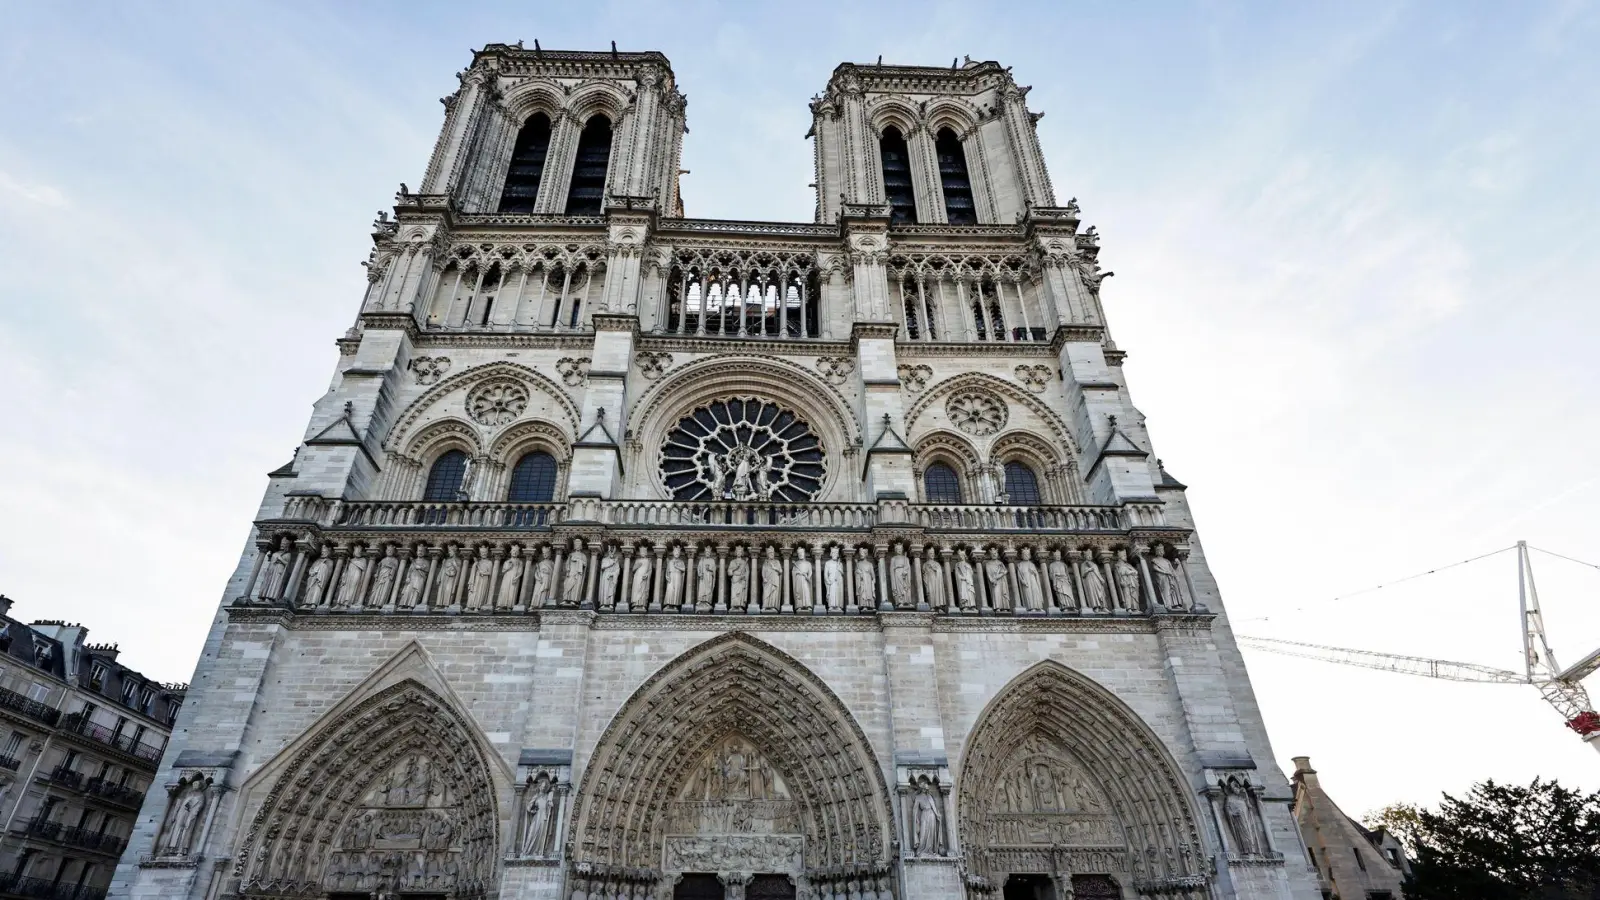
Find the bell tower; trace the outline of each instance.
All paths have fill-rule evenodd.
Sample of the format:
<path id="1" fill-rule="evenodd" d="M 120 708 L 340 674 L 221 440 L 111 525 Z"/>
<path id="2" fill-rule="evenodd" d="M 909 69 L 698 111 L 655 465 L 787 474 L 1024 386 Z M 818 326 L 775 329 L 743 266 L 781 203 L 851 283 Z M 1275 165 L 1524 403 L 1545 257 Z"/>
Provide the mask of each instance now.
<path id="1" fill-rule="evenodd" d="M 1025 98 L 1030 88 L 1017 85 L 1008 69 L 992 61 L 967 61 L 950 69 L 845 63 L 835 69 L 824 93 L 812 99 L 818 222 L 835 222 L 844 204 L 887 204 L 895 224 L 1011 224 L 1029 208 L 1056 206 L 1034 127 L 1041 114 L 1028 111 Z"/>

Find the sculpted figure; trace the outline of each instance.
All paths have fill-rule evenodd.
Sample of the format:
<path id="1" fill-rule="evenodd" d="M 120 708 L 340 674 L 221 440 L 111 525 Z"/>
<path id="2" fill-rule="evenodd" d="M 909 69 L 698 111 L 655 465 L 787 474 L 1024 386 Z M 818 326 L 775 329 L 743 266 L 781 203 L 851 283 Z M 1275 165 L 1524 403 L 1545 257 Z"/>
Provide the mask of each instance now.
<path id="1" fill-rule="evenodd" d="M 892 601 L 896 608 L 911 608 L 915 606 L 915 600 L 912 596 L 912 581 L 910 561 L 905 554 L 903 544 L 895 543 L 888 561 L 888 575 Z"/>
<path id="2" fill-rule="evenodd" d="M 562 606 L 575 607 L 581 603 L 586 582 L 588 560 L 582 539 L 574 539 L 573 549 L 567 558 L 562 587 Z"/>
<path id="3" fill-rule="evenodd" d="M 1053 550 L 1047 568 L 1050 581 L 1058 604 L 1065 610 L 1076 611 L 1079 606 L 1072 587 L 1071 570 L 1063 559 L 1060 550 Z"/>
<path id="4" fill-rule="evenodd" d="M 412 562 L 401 589 L 397 604 L 398 608 L 416 608 L 424 605 L 423 596 L 431 566 L 430 560 L 420 553 Z"/>
<path id="5" fill-rule="evenodd" d="M 700 549 L 697 555 L 696 564 L 696 589 L 695 610 L 702 612 L 711 612 L 716 584 L 716 560 L 710 547 Z"/>
<path id="6" fill-rule="evenodd" d="M 984 568 L 991 607 L 996 610 L 1010 610 L 1012 605 L 1007 577 L 1006 566 L 997 550 L 990 550 L 984 564 Z"/>
<path id="7" fill-rule="evenodd" d="M 1167 557 L 1165 548 L 1157 543 L 1152 549 L 1152 555 L 1148 563 L 1159 601 L 1168 609 L 1183 610 L 1187 608 L 1181 587 L 1181 576 L 1174 561 Z"/>
<path id="8" fill-rule="evenodd" d="M 1137 612 L 1142 610 L 1143 606 L 1140 599 L 1140 577 L 1138 571 L 1127 559 L 1127 551 L 1119 548 L 1116 552 L 1116 560 L 1113 566 L 1113 571 L 1119 594 L 1118 601 L 1118 608 Z"/>
<path id="9" fill-rule="evenodd" d="M 187 856 L 191 851 L 201 813 L 205 806 L 204 789 L 200 781 L 194 781 L 183 788 L 173 800 L 168 813 L 168 818 L 157 843 L 157 854 L 164 856 Z"/>
<path id="10" fill-rule="evenodd" d="M 620 559 L 615 547 L 608 546 L 604 551 L 599 566 L 599 605 L 609 608 L 615 602 L 618 582 L 620 577 Z"/>
<path id="11" fill-rule="evenodd" d="M 495 602 L 496 609 L 509 609 L 516 605 L 520 598 L 520 587 L 523 576 L 524 561 L 521 555 L 521 548 L 517 545 L 512 545 L 505 560 L 501 564 L 501 574 Z"/>
<path id="12" fill-rule="evenodd" d="M 356 606 L 358 601 L 357 594 L 370 562 L 365 554 L 365 548 L 358 545 L 353 550 L 346 564 L 339 591 L 338 606 L 347 608 Z"/>
<path id="13" fill-rule="evenodd" d="M 281 599 L 288 574 L 292 552 L 290 537 L 282 536 L 276 548 L 267 559 L 260 577 L 260 586 L 257 597 L 264 602 L 274 602 Z"/>
<path id="14" fill-rule="evenodd" d="M 1023 608 L 1029 611 L 1043 611 L 1045 607 L 1043 587 L 1038 568 L 1034 562 L 1029 548 L 1022 548 L 1021 557 L 1017 564 L 1018 588 Z"/>
<path id="15" fill-rule="evenodd" d="M 938 559 L 936 549 L 930 546 L 926 551 L 926 557 L 922 564 L 922 581 L 924 596 L 929 607 L 935 610 L 943 610 L 946 605 L 946 590 L 942 565 Z"/>
<path id="16" fill-rule="evenodd" d="M 434 603 L 436 607 L 444 607 L 454 605 L 457 589 L 460 583 L 462 563 L 458 554 L 458 547 L 452 543 L 441 562 Z"/>
<path id="17" fill-rule="evenodd" d="M 307 574 L 305 589 L 302 598 L 301 605 L 322 607 L 329 601 L 325 594 L 331 576 L 334 563 L 327 546 L 323 546 Z"/>
<path id="18" fill-rule="evenodd" d="M 540 777 L 533 781 L 528 788 L 522 855 L 528 857 L 542 857 L 549 851 L 551 828 L 554 822 L 553 811 L 555 796 L 551 779 Z"/>
<path id="19" fill-rule="evenodd" d="M 808 557 L 804 545 L 796 548 L 796 556 L 791 566 L 793 583 L 792 598 L 796 609 L 809 611 L 813 605 L 812 589 L 813 585 L 814 564 Z"/>
<path id="20" fill-rule="evenodd" d="M 957 599 L 960 609 L 964 611 L 976 610 L 975 569 L 969 560 L 965 549 L 957 550 L 957 557 L 953 567 L 953 572 Z"/>
<path id="21" fill-rule="evenodd" d="M 855 588 L 857 604 L 868 608 L 873 608 L 877 606 L 876 587 L 876 576 L 872 560 L 869 556 L 867 548 L 858 548 L 854 569 L 855 573 Z"/>
<path id="22" fill-rule="evenodd" d="M 1242 853 L 1248 855 L 1262 855 L 1265 850 L 1250 802 L 1245 790 L 1240 784 L 1230 780 L 1224 787 L 1224 814 L 1236 848 Z"/>
<path id="23" fill-rule="evenodd" d="M 665 592 L 664 604 L 667 609 L 677 609 L 681 605 L 687 572 L 687 563 L 682 554 L 682 547 L 675 545 L 665 565 Z"/>
<path id="24" fill-rule="evenodd" d="M 1079 565 L 1079 574 L 1083 590 L 1083 605 L 1086 610 L 1096 612 L 1105 612 L 1108 608 L 1107 598 L 1108 592 L 1104 577 L 1099 567 L 1092 558 L 1092 551 L 1085 551 Z"/>
<path id="25" fill-rule="evenodd" d="M 769 546 L 762 564 L 761 571 L 762 609 L 774 612 L 780 610 L 782 599 L 783 566 L 774 547 Z"/>
<path id="26" fill-rule="evenodd" d="M 750 563 L 745 554 L 744 546 L 736 546 L 734 550 L 734 555 L 727 563 L 727 572 L 729 583 L 729 591 L 728 606 L 732 609 L 743 609 L 749 601 L 749 587 Z"/>
<path id="27" fill-rule="evenodd" d="M 944 854 L 944 841 L 943 816 L 939 797 L 933 785 L 924 780 L 918 786 L 914 801 L 915 851 L 917 856 L 940 856 Z"/>
<path id="28" fill-rule="evenodd" d="M 635 559 L 631 575 L 632 584 L 630 601 L 633 609 L 643 611 L 650 606 L 653 566 L 651 558 L 646 548 L 640 547 Z"/>
<path id="29" fill-rule="evenodd" d="M 540 606 L 548 602 L 554 568 L 554 561 L 544 548 L 540 548 L 537 552 L 537 560 L 534 567 L 534 577 L 532 594 L 529 603 L 533 606 Z"/>
<path id="30" fill-rule="evenodd" d="M 494 561 L 489 558 L 489 549 L 481 545 L 477 551 L 476 559 L 472 566 L 471 576 L 468 583 L 466 608 L 474 610 L 483 608 L 493 602 L 490 596 L 495 569 Z"/>
<path id="31" fill-rule="evenodd" d="M 395 555 L 394 546 L 385 546 L 384 555 L 379 562 L 373 579 L 373 583 L 367 599 L 367 605 L 373 607 L 382 606 L 386 604 L 398 573 L 399 561 Z"/>
<path id="32" fill-rule="evenodd" d="M 838 546 L 829 547 L 827 559 L 823 563 L 822 569 L 824 601 L 828 609 L 837 611 L 844 607 L 845 596 L 844 587 L 844 565 L 840 558 Z"/>

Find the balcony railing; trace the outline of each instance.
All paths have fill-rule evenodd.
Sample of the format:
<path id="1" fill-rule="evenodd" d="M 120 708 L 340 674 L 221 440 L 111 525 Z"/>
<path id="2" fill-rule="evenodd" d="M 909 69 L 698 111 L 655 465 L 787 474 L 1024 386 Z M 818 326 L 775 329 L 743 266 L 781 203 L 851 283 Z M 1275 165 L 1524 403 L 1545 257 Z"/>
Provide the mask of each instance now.
<path id="1" fill-rule="evenodd" d="M 96 724 L 78 713 L 65 717 L 62 722 L 63 729 L 151 763 L 158 763 L 163 749 L 138 742 L 130 735 L 116 733 L 111 730 Z"/>
<path id="2" fill-rule="evenodd" d="M 45 704 L 35 701 L 15 692 L 0 687 L 0 707 L 6 708 L 49 725 L 55 725 L 60 719 L 60 711 Z"/>
<path id="3" fill-rule="evenodd" d="M 83 787 L 90 793 L 114 803 L 136 809 L 140 807 L 144 796 L 143 792 L 96 777 L 88 780 Z"/>
<path id="4" fill-rule="evenodd" d="M 0 755 L 0 767 L 12 771 L 17 771 L 20 766 L 20 760 L 16 757 Z"/>
<path id="5" fill-rule="evenodd" d="M 331 524 L 340 527 L 461 528 L 503 529 L 510 528 L 541 528 L 562 522 L 566 509 L 565 504 L 547 503 L 464 503 L 408 502 L 359 502 L 342 504 Z"/>
<path id="6" fill-rule="evenodd" d="M 48 777 L 51 782 L 75 789 L 81 789 L 84 781 L 82 773 L 62 764 L 51 771 Z"/>
<path id="7" fill-rule="evenodd" d="M 125 838 L 96 832 L 80 827 L 69 827 L 62 830 L 58 840 L 71 845 L 93 851 L 114 855 L 120 855 L 126 844 Z"/>
<path id="8" fill-rule="evenodd" d="M 107 889 L 56 883 L 43 879 L 12 874 L 0 874 L 0 895 L 43 900 L 105 900 Z"/>

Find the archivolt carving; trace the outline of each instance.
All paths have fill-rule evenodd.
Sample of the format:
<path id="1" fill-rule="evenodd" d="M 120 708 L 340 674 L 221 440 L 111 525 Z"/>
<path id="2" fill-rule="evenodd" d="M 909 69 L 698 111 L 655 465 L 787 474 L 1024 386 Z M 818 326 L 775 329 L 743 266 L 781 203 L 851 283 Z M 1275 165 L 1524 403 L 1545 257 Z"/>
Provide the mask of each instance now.
<path id="1" fill-rule="evenodd" d="M 933 405 L 958 392 L 970 389 L 986 390 L 1028 411 L 1041 420 L 1050 431 L 1049 437 L 1067 452 L 1070 459 L 1077 459 L 1079 455 L 1077 444 L 1061 418 L 1033 395 L 1012 382 L 980 372 L 967 372 L 942 381 L 925 392 L 912 403 L 905 417 L 908 431 L 914 432 L 919 417 Z"/>
<path id="2" fill-rule="evenodd" d="M 495 378 L 508 378 L 517 380 L 547 395 L 547 408 L 558 411 L 564 419 L 568 435 L 574 435 L 578 419 L 578 410 L 563 388 L 547 377 L 526 366 L 508 362 L 494 362 L 465 370 L 447 378 L 434 385 L 412 402 L 391 428 L 384 440 L 385 449 L 394 449 L 416 426 L 419 419 L 445 397 L 458 390 L 470 391 L 474 386 Z"/>
<path id="3" fill-rule="evenodd" d="M 510 466 L 516 461 L 512 456 L 520 456 L 523 450 L 537 448 L 547 450 L 560 462 L 570 458 L 569 441 L 560 429 L 549 423 L 541 421 L 525 421 L 511 425 L 494 438 L 489 450 L 489 457 Z"/>
<path id="4" fill-rule="evenodd" d="M 487 897 L 495 884 L 499 813 L 489 762 L 471 730 L 475 727 L 428 687 L 408 678 L 380 692 L 324 725 L 282 769 L 255 815 L 239 850 L 235 871 L 243 897 L 322 897 L 329 891 L 434 891 L 464 898 Z"/>
<path id="5" fill-rule="evenodd" d="M 956 464 L 957 471 L 969 477 L 975 476 L 982 465 L 980 456 L 966 439 L 949 431 L 937 430 L 922 436 L 914 446 L 915 469 L 920 472 L 926 470 L 927 466 L 937 459 L 943 458 Z"/>
<path id="6" fill-rule="evenodd" d="M 890 839 L 889 799 L 881 769 L 862 731 L 828 688 L 798 661 L 740 632 L 709 640 L 662 669 L 642 685 L 607 728 L 583 777 L 569 838 L 574 863 L 649 868 L 659 866 L 673 829 L 693 835 L 727 831 L 767 854 L 792 839 L 796 856 L 801 842 L 782 834 L 804 835 L 804 867 L 809 870 L 833 866 L 859 867 L 886 862 Z M 679 855 L 688 852 L 688 844 L 674 844 Z"/>
<path id="7" fill-rule="evenodd" d="M 481 456 L 482 446 L 477 429 L 463 420 L 451 417 L 430 423 L 417 432 L 407 443 L 404 452 L 405 457 L 420 464 L 425 456 L 433 456 L 437 444 L 448 443 L 452 448 L 461 449 L 471 457 Z"/>
<path id="8" fill-rule="evenodd" d="M 1000 693 L 978 720 L 964 754 L 958 790 L 959 825 L 970 871 L 1000 885 L 1011 871 L 1054 872 L 1062 867 L 1051 854 L 1064 852 L 1071 871 L 1107 874 L 1129 882 L 1142 894 L 1161 894 L 1195 900 L 1208 896 L 1202 862 L 1206 852 L 1187 785 L 1165 746 L 1135 714 L 1095 683 L 1054 662 L 1044 662 L 1022 674 Z"/>

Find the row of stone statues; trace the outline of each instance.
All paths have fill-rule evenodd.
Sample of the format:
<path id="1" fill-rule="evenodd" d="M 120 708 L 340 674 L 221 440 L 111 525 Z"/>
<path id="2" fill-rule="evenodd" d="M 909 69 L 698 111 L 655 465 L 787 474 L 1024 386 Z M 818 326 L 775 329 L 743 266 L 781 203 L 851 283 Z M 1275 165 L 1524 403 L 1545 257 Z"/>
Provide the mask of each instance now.
<path id="1" fill-rule="evenodd" d="M 520 611 L 540 607 L 581 607 L 620 611 L 658 611 L 808 613 L 919 609 L 946 612 L 1134 614 L 1156 610 L 1189 611 L 1196 606 L 1181 548 L 1158 544 L 1115 548 L 1036 545 L 973 547 L 897 542 L 887 546 L 799 545 L 788 546 L 700 545 L 655 542 L 617 543 L 577 539 L 525 552 L 522 546 L 323 546 L 302 553 L 287 535 L 264 551 L 246 596 L 256 602 L 313 609 L 368 610 Z"/>

